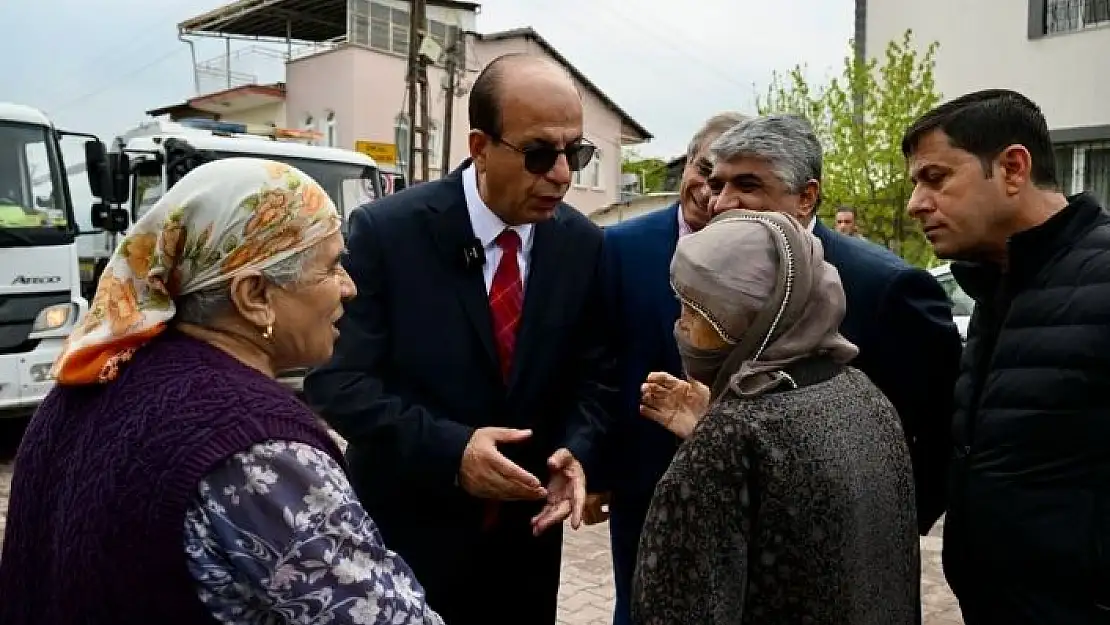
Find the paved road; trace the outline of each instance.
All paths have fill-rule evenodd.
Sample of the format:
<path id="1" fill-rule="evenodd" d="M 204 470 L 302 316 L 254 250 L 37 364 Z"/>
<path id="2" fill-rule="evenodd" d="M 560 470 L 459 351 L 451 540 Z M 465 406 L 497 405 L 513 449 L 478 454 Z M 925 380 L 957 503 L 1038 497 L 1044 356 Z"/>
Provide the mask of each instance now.
<path id="1" fill-rule="evenodd" d="M 560 596 L 560 625 L 610 625 L 613 602 L 613 581 L 608 541 L 608 525 L 599 525 L 581 529 L 577 532 L 567 529 Z M 940 540 L 938 527 L 936 536 L 922 538 L 924 625 L 962 625 L 962 619 L 940 571 Z M 0 542 L 3 535 L 11 475 L 11 464 L 0 464 Z"/>
<path id="2" fill-rule="evenodd" d="M 566 535 L 560 597 L 560 625 L 610 625 L 613 602 L 613 580 L 608 541 L 608 525 L 597 525 L 575 532 L 568 529 Z M 933 530 L 935 535 L 922 538 L 922 558 L 924 617 L 924 625 L 963 625 L 956 602 L 943 578 L 940 567 L 940 534 L 942 526 Z"/>

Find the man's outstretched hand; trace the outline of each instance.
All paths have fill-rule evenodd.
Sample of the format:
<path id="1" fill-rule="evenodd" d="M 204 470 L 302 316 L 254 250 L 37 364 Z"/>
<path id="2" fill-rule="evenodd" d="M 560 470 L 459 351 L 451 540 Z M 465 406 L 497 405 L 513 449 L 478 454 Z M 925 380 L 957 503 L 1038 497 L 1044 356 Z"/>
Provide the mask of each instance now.
<path id="1" fill-rule="evenodd" d="M 570 517 L 572 529 L 578 530 L 582 524 L 583 511 L 586 501 L 586 478 L 582 466 L 566 448 L 560 448 L 547 461 L 551 476 L 547 489 L 547 503 L 540 512 L 532 520 L 533 534 L 537 536 L 556 524 L 560 523 Z"/>
<path id="2" fill-rule="evenodd" d="M 502 501 L 515 500 L 542 500 L 547 494 L 539 479 L 505 457 L 498 449 L 498 445 L 523 442 L 531 436 L 531 431 L 492 427 L 476 429 L 465 449 L 459 474 L 459 482 L 464 490 L 475 497 Z"/>

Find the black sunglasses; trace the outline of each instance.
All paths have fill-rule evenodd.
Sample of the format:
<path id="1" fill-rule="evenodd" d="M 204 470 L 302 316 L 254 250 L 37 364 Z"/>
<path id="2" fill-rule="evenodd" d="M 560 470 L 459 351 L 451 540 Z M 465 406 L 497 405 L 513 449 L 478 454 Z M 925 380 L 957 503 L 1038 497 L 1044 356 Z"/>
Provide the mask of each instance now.
<path id="1" fill-rule="evenodd" d="M 562 149 L 558 149 L 551 145 L 540 143 L 523 148 L 517 146 L 504 140 L 496 135 L 490 134 L 491 139 L 495 142 L 503 145 L 523 155 L 525 169 L 535 175 L 543 175 L 548 173 L 555 165 L 560 155 L 566 156 L 569 169 L 574 172 L 581 171 L 592 159 L 598 148 L 584 139 L 569 144 Z"/>

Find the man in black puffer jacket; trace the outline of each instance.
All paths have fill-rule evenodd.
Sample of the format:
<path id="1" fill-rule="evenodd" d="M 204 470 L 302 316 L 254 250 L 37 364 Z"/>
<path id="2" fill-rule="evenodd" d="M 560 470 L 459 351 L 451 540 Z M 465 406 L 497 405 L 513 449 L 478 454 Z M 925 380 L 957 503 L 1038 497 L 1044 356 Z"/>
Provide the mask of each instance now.
<path id="1" fill-rule="evenodd" d="M 946 576 L 960 602 L 966 625 L 1090 625 L 1110 623 L 1110 217 L 1089 193 L 1066 197 L 1057 190 L 1053 149 L 1044 117 L 1034 103 L 1014 92 L 993 89 L 964 96 L 928 112 L 907 131 L 902 144 L 916 185 L 907 209 L 921 223 L 938 256 L 954 259 L 953 276 L 976 302 L 957 386 L 950 502 L 945 527 L 943 560 Z"/>

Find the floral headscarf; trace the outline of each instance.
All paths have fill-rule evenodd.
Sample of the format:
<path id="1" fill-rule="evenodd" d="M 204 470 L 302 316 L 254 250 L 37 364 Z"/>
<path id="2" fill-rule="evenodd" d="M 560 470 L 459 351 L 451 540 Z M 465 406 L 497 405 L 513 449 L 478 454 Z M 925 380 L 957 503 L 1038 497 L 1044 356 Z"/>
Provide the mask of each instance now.
<path id="1" fill-rule="evenodd" d="M 331 236 L 341 227 L 337 209 L 323 189 L 303 172 L 282 163 L 252 158 L 226 158 L 203 164 L 184 176 L 137 222 L 119 244 L 104 271 L 88 313 L 68 339 L 51 372 L 60 385 L 103 383 L 116 378 L 120 364 L 130 359 L 136 349 L 163 331 L 176 312 L 174 299 L 220 284 L 243 272 L 267 268 Z"/>

